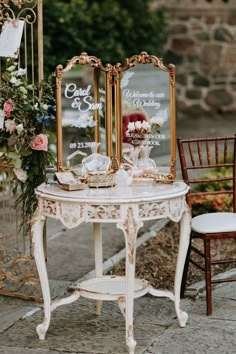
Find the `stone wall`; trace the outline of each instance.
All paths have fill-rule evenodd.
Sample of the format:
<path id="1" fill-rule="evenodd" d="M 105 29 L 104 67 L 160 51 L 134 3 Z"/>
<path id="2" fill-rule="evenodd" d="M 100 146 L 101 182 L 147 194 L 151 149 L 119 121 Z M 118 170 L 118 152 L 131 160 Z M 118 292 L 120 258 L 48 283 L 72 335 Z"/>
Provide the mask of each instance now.
<path id="1" fill-rule="evenodd" d="M 166 7 L 168 18 L 168 38 L 164 58 L 164 64 L 171 63 L 176 64 L 176 69 L 177 75 L 176 80 L 177 106 L 178 118 L 189 116 L 208 117 L 235 116 L 236 121 L 236 0 L 154 0 L 150 2 L 154 8 Z"/>

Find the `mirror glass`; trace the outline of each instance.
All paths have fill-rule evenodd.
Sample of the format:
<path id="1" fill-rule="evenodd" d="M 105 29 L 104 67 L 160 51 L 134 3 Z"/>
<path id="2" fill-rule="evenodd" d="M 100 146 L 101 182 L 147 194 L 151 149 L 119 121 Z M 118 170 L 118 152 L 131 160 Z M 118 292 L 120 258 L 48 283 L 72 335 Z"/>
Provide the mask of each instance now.
<path id="1" fill-rule="evenodd" d="M 172 119 L 171 115 L 170 92 L 170 80 L 168 71 L 164 71 L 152 63 L 141 64 L 137 63 L 121 73 L 121 81 L 120 85 L 122 98 L 121 111 L 122 137 L 122 155 L 125 160 L 129 159 L 134 160 L 133 151 L 135 146 L 136 154 L 139 154 L 139 165 L 146 164 L 147 174 L 153 170 L 156 164 L 156 173 L 167 176 L 170 172 L 171 158 L 171 123 Z M 155 161 L 155 165 L 149 161 L 147 164 L 147 157 Z M 140 152 L 137 151 L 139 146 Z"/>
<path id="2" fill-rule="evenodd" d="M 61 74 L 59 105 L 57 102 L 59 128 L 61 131 L 61 146 L 59 146 L 59 151 L 61 148 L 61 166 L 72 169 L 81 164 L 84 157 L 96 151 L 103 152 L 106 150 L 105 132 L 105 73 L 87 63 L 83 65 L 75 63 L 70 70 L 63 69 Z M 103 142 L 98 147 L 99 141 Z"/>

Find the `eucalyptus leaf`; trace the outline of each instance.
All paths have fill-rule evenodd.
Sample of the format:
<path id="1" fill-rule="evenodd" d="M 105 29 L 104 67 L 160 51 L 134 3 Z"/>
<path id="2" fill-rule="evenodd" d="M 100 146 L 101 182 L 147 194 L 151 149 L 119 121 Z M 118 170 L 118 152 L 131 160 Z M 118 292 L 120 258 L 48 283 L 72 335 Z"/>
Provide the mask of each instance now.
<path id="1" fill-rule="evenodd" d="M 22 167 L 22 160 L 21 159 L 17 159 L 14 164 L 15 164 L 15 168 L 18 169 Z"/>
<path id="2" fill-rule="evenodd" d="M 14 146 L 17 142 L 17 136 L 15 135 L 11 135 L 8 139 L 8 144 L 9 148 L 10 146 Z"/>
<path id="3" fill-rule="evenodd" d="M 3 72 L 2 77 L 4 80 L 9 81 L 10 81 L 10 74 L 7 72 Z"/>
<path id="4" fill-rule="evenodd" d="M 19 153 L 15 152 L 9 152 L 8 155 L 8 157 L 14 161 L 18 160 L 19 158 L 20 160 L 21 155 Z"/>

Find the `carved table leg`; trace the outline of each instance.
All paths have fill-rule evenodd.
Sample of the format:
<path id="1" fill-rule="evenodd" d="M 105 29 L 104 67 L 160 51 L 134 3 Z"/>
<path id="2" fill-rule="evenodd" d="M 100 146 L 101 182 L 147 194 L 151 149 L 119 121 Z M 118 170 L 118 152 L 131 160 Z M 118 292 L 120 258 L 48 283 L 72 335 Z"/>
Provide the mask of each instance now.
<path id="1" fill-rule="evenodd" d="M 177 262 L 175 277 L 174 289 L 175 297 L 175 307 L 177 316 L 181 327 L 185 327 L 188 317 L 187 313 L 181 310 L 180 307 L 180 294 L 181 284 L 184 266 L 188 248 L 189 244 L 191 229 L 191 217 L 189 209 L 186 203 L 186 208 L 184 212 L 180 221 L 180 235 L 179 248 Z"/>
<path id="2" fill-rule="evenodd" d="M 31 231 L 32 233 L 32 240 L 34 255 L 39 277 L 42 290 L 44 306 L 44 318 L 42 323 L 37 326 L 36 330 L 40 340 L 44 340 L 47 331 L 50 323 L 51 315 L 51 303 L 49 283 L 48 278 L 45 259 L 43 240 L 43 231 L 46 217 L 40 215 L 36 212 L 33 218 Z"/>
<path id="3" fill-rule="evenodd" d="M 103 258 L 102 239 L 102 227 L 101 223 L 94 223 L 93 225 L 94 245 L 95 263 L 95 267 L 96 277 L 101 277 L 103 274 Z M 100 300 L 96 300 L 96 314 L 99 315 L 101 311 L 102 305 L 103 302 Z"/>
<path id="4" fill-rule="evenodd" d="M 143 222 L 136 222 L 133 214 L 133 210 L 130 206 L 127 211 L 127 215 L 126 220 L 122 223 L 118 223 L 117 226 L 118 228 L 122 229 L 125 237 L 126 247 L 126 286 L 125 303 L 125 307 L 126 331 L 126 339 L 127 345 L 129 349 L 129 354 L 134 354 L 136 343 L 134 339 L 133 330 L 133 318 L 134 296 L 134 292 L 135 270 L 136 248 L 136 242 L 137 234 L 139 229 L 143 224 Z"/>

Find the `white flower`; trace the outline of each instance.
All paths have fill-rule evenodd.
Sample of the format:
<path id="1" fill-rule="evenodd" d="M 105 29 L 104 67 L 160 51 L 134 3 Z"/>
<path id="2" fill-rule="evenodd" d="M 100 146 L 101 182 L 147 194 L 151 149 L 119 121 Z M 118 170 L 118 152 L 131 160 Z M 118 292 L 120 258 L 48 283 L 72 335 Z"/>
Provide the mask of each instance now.
<path id="1" fill-rule="evenodd" d="M 34 106 L 35 109 L 38 110 L 38 103 L 35 103 Z"/>
<path id="2" fill-rule="evenodd" d="M 80 117 L 76 122 L 71 125 L 72 127 L 85 128 L 90 127 L 94 127 L 96 126 L 96 122 L 93 120 L 93 116 L 89 116 L 85 117 Z"/>
<path id="3" fill-rule="evenodd" d="M 82 128 L 86 128 L 87 126 L 86 122 L 85 121 L 81 121 L 79 124 L 79 127 Z"/>
<path id="4" fill-rule="evenodd" d="M 128 131 L 134 131 L 135 130 L 135 126 L 134 122 L 129 122 L 127 127 L 128 129 Z"/>
<path id="5" fill-rule="evenodd" d="M 137 129 L 141 129 L 142 127 L 142 122 L 140 121 L 136 121 L 135 124 L 135 128 Z"/>
<path id="6" fill-rule="evenodd" d="M 23 124 L 20 124 L 16 125 L 17 134 L 20 134 L 23 130 L 24 132 L 24 129 Z"/>
<path id="7" fill-rule="evenodd" d="M 45 111 L 46 110 L 48 109 L 48 105 L 47 104 L 43 104 L 42 107 Z"/>
<path id="8" fill-rule="evenodd" d="M 168 119 L 167 109 L 163 110 L 161 110 L 156 113 L 155 116 L 153 116 L 150 120 L 151 125 L 157 124 L 157 126 L 158 124 L 161 128 L 163 125 Z"/>
<path id="9" fill-rule="evenodd" d="M 95 127 L 96 123 L 94 120 L 92 120 L 88 122 L 88 126 L 91 127 Z"/>
<path id="10" fill-rule="evenodd" d="M 150 129 L 150 125 L 149 122 L 145 121 L 143 121 L 142 124 L 143 129 L 148 130 Z"/>
<path id="11" fill-rule="evenodd" d="M 81 118 L 84 120 L 85 127 L 84 125 L 85 129 L 87 127 L 95 127 L 96 123 L 93 119 L 93 116 L 90 116 L 88 117 Z"/>
<path id="12" fill-rule="evenodd" d="M 157 117 L 155 123 L 159 125 L 159 126 L 163 126 L 164 122 L 166 121 L 165 117 L 159 117 L 158 119 Z"/>
<path id="13" fill-rule="evenodd" d="M 5 127 L 7 133 L 8 131 L 11 135 L 16 129 L 16 126 L 15 121 L 11 119 L 7 119 L 5 122 Z"/>
<path id="14" fill-rule="evenodd" d="M 26 69 L 19 68 L 17 72 L 16 71 L 16 76 L 19 76 L 26 75 L 26 73 L 27 69 L 25 68 Z"/>
<path id="15" fill-rule="evenodd" d="M 15 167 L 14 172 L 16 176 L 21 182 L 25 183 L 26 179 L 27 181 L 28 175 L 27 177 L 27 172 L 20 168 L 18 169 L 16 169 Z"/>

